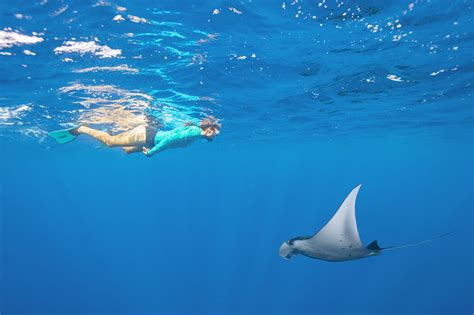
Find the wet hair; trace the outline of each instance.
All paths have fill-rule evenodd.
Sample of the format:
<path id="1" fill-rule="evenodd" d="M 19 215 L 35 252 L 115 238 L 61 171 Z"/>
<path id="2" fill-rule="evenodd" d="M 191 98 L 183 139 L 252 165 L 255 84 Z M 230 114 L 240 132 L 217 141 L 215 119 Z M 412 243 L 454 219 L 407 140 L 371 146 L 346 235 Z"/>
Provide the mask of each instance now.
<path id="1" fill-rule="evenodd" d="M 203 118 L 200 122 L 200 128 L 203 129 L 212 128 L 218 130 L 221 128 L 221 124 L 219 124 L 218 119 L 212 116 L 207 116 L 209 117 Z"/>

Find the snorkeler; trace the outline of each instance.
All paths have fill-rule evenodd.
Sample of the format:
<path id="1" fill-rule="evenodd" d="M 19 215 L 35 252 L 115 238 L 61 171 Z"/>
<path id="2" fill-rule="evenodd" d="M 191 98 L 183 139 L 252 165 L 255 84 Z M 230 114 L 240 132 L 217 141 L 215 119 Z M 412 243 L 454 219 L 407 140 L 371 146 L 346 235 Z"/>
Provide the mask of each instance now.
<path id="1" fill-rule="evenodd" d="M 167 149 L 187 146 L 199 138 L 204 138 L 210 141 L 219 134 L 221 126 L 216 118 L 212 117 L 206 117 L 200 121 L 199 126 L 190 122 L 184 124 L 186 125 L 167 131 L 159 131 L 156 125 L 150 124 L 142 125 L 128 131 L 115 135 L 111 135 L 108 133 L 84 126 L 76 127 L 69 129 L 52 132 L 49 135 L 54 138 L 60 143 L 66 143 L 71 141 L 81 134 L 86 134 L 98 140 L 109 147 L 121 147 L 127 153 L 143 152 L 146 156 L 150 156 Z"/>

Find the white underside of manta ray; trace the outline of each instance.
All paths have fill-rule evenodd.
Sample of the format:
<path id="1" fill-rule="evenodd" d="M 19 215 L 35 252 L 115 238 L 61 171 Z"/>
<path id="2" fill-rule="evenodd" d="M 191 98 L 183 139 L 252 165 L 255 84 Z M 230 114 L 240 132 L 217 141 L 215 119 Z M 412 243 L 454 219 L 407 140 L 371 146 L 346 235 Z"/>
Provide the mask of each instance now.
<path id="1" fill-rule="evenodd" d="M 368 246 L 364 246 L 360 239 L 357 227 L 355 213 L 355 203 L 361 184 L 351 191 L 329 222 L 318 232 L 313 237 L 299 237 L 293 238 L 285 242 L 280 246 L 279 255 L 286 259 L 290 259 L 292 256 L 300 254 L 311 258 L 329 261 L 344 261 L 360 259 L 380 254 L 384 250 L 413 246 L 428 242 L 447 235 L 447 233 L 438 237 L 426 240 L 413 244 L 394 247 L 380 248 L 376 241 L 371 242 Z"/>

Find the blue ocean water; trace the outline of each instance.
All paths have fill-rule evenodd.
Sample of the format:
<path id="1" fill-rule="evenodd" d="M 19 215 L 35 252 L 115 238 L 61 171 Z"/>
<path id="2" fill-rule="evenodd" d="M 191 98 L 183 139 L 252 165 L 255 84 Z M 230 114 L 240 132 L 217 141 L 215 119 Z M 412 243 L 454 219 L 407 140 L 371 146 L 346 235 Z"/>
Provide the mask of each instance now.
<path id="1" fill-rule="evenodd" d="M 63 1 L 43 0 L 18 2 L 9 0 L 0 2 L 0 232 L 0 314 L 471 314 L 474 310 L 473 225 L 474 159 L 472 98 L 474 35 L 472 1 L 341 1 L 331 0 L 309 1 Z M 357 222 L 363 243 L 377 239 L 382 247 L 410 243 L 453 231 L 448 237 L 420 246 L 386 252 L 377 257 L 342 263 L 330 263 L 299 256 L 287 261 L 277 255 L 281 242 L 298 235 L 312 235 L 327 222 L 347 194 L 358 184 L 363 184 L 357 202 Z M 65 145 L 56 144 L 46 133 L 78 123 L 89 123 L 105 131 L 120 132 L 141 124 L 145 113 L 156 117 L 167 130 L 212 114 L 222 121 L 221 134 L 212 142 L 200 141 L 184 149 L 164 151 L 149 159 L 142 154 L 125 155 L 120 149 L 110 149 L 85 136 Z"/>

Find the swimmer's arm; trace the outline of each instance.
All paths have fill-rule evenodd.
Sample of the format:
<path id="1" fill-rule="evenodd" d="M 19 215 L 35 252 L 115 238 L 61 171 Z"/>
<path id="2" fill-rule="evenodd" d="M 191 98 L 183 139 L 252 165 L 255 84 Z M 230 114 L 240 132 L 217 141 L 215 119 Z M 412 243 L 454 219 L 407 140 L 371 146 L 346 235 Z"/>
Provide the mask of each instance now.
<path id="1" fill-rule="evenodd" d="M 188 126 L 184 128 L 178 128 L 169 132 L 164 136 L 163 135 L 161 139 L 152 149 L 143 148 L 143 153 L 147 156 L 151 156 L 154 154 L 164 150 L 173 143 L 182 141 L 183 140 L 190 139 L 200 135 L 200 129 L 196 129 L 190 130 Z"/>
<path id="2" fill-rule="evenodd" d="M 146 156 L 150 157 L 155 154 L 163 150 L 165 148 L 163 148 L 165 144 L 164 141 L 160 141 L 160 142 L 153 147 L 154 148 L 148 149 L 150 148 L 143 147 L 143 152 Z"/>
<path id="3" fill-rule="evenodd" d="M 164 150 L 167 145 L 174 140 L 176 131 L 175 133 L 174 131 L 175 130 L 164 133 L 155 136 L 155 142 L 159 139 L 157 143 L 150 149 L 145 147 L 143 149 L 143 153 L 147 156 L 149 157 L 159 152 Z"/>

